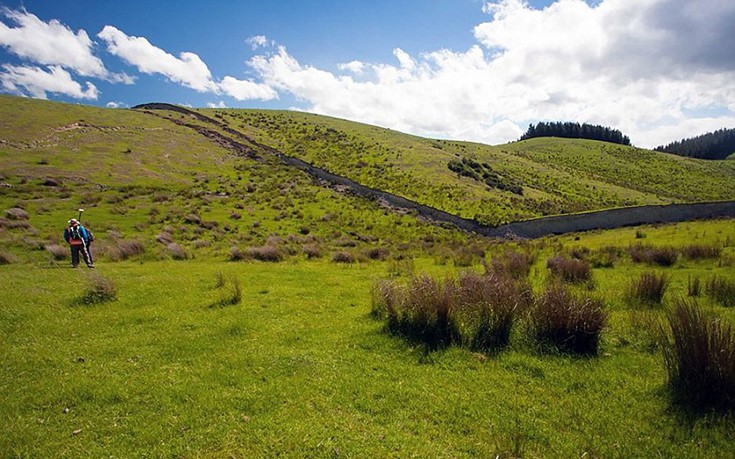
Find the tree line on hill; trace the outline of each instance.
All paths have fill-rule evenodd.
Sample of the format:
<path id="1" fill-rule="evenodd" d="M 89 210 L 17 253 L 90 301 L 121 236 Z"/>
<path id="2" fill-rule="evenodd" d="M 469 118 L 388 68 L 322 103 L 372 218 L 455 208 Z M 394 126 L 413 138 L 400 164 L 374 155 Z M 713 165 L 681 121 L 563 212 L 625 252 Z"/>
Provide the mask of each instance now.
<path id="1" fill-rule="evenodd" d="M 664 146 L 657 146 L 655 150 L 694 158 L 718 160 L 719 159 L 724 159 L 735 152 L 735 129 L 723 129 L 725 128 L 695 137 L 672 142 Z"/>
<path id="2" fill-rule="evenodd" d="M 521 136 L 520 140 L 525 140 L 537 137 L 553 137 L 596 140 L 630 146 L 631 145 L 629 137 L 623 134 L 621 131 L 600 125 L 593 125 L 585 123 L 581 124 L 574 122 L 540 122 L 535 125 L 530 124 L 526 133 Z"/>

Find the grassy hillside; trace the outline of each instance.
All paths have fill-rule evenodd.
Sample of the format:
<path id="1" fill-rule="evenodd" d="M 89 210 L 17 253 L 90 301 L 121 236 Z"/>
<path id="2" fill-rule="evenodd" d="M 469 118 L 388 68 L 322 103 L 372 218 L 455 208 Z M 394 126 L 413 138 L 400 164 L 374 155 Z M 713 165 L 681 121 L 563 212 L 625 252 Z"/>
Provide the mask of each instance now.
<path id="1" fill-rule="evenodd" d="M 730 458 L 735 447 L 735 423 L 728 407 L 693 407 L 675 397 L 662 356 L 668 311 L 679 297 L 696 303 L 719 324 L 733 324 L 732 292 L 735 288 L 735 224 L 725 220 L 600 231 L 526 241 L 492 241 L 433 224 L 330 187 L 282 163 L 264 148 L 247 157 L 179 122 L 201 127 L 206 124 L 182 113 L 102 109 L 1 96 L 0 105 L 0 349 L 0 457 L 78 458 L 91 457 L 332 457 L 505 457 L 689 457 Z M 258 141 L 369 185 L 458 213 L 491 221 L 622 204 L 732 198 L 733 162 L 704 162 L 587 142 L 541 139 L 496 147 L 423 139 L 369 126 L 307 114 L 281 112 L 201 110 Z M 512 258 L 528 262 L 522 278 L 531 308 L 520 308 L 506 347 L 485 351 L 461 342 L 435 349 L 392 334 L 390 324 L 374 314 L 376 284 L 409 282 L 417 273 L 441 279 L 487 270 Z M 546 348 L 535 340 L 531 324 L 545 291 L 560 282 L 577 295 L 591 296 L 608 316 L 597 352 L 582 357 Z M 96 270 L 69 269 L 69 250 L 60 239 L 64 223 L 85 207 L 83 221 L 95 231 Z M 476 160 L 459 162 L 523 187 L 523 195 L 494 188 L 449 170 L 448 163 L 464 157 Z M 662 302 L 650 304 L 631 294 L 645 274 L 666 280 Z M 550 268 L 559 257 L 571 260 L 588 276 L 581 282 L 568 281 Z"/>
<path id="2" fill-rule="evenodd" d="M 294 112 L 213 109 L 199 111 L 220 120 L 265 144 L 371 187 L 386 190 L 458 215 L 492 224 L 539 216 L 622 206 L 731 199 L 735 188 L 735 164 L 727 161 L 706 161 L 683 158 L 673 155 L 593 141 L 543 138 L 496 146 L 418 138 L 393 131 L 332 118 Z M 488 186 L 483 182 L 457 174 L 448 169 L 449 161 L 467 157 L 488 165 L 507 183 L 519 185 L 523 189 L 522 195 Z"/>
<path id="3" fill-rule="evenodd" d="M 0 208 L 22 208 L 29 218 L 19 221 L 7 218 L 0 219 L 0 240 L 12 257 L 46 262 L 49 254 L 42 250 L 58 242 L 66 220 L 77 215 L 77 208 L 86 208 L 83 220 L 101 237 L 95 252 L 113 258 L 126 257 L 125 249 L 139 243 L 150 258 L 209 256 L 225 258 L 251 248 L 276 247 L 278 256 L 332 256 L 336 253 L 346 254 L 349 261 L 367 257 L 397 256 L 403 251 L 440 245 L 466 246 L 469 236 L 384 209 L 377 204 L 323 186 L 304 173 L 281 164 L 275 157 L 248 158 L 239 156 L 190 129 L 150 115 L 129 110 L 109 110 L 3 96 L 0 106 L 0 182 Z"/>

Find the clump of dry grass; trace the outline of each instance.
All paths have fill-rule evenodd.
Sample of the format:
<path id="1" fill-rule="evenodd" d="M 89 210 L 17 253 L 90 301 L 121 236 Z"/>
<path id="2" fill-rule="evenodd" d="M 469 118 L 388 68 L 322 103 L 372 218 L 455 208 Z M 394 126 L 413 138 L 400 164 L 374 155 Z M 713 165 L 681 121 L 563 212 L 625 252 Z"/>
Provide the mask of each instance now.
<path id="1" fill-rule="evenodd" d="M 559 284 L 552 284 L 536 301 L 529 317 L 531 334 L 538 343 L 544 347 L 550 346 L 560 351 L 584 355 L 595 355 L 598 351 L 601 334 L 607 322 L 608 315 L 604 308 L 602 301 L 588 297 L 575 295 L 570 289 Z"/>
<path id="2" fill-rule="evenodd" d="M 555 277 L 564 281 L 572 283 L 582 283 L 592 281 L 592 271 L 589 263 L 583 260 L 573 258 L 571 259 L 560 256 L 555 256 L 547 261 L 547 267 Z"/>
<path id="3" fill-rule="evenodd" d="M 98 304 L 116 300 L 117 298 L 117 289 L 113 282 L 100 274 L 95 272 L 90 275 L 90 283 L 87 289 L 79 299 L 79 303 L 89 305 Z"/>
<path id="4" fill-rule="evenodd" d="M 626 292 L 626 300 L 632 304 L 659 305 L 662 303 L 665 293 L 670 283 L 670 277 L 664 273 L 644 272 L 638 278 L 631 281 L 628 286 Z"/>
<path id="5" fill-rule="evenodd" d="M 672 310 L 667 313 L 668 329 L 663 332 L 663 342 L 664 358 L 669 377 L 669 383 L 676 401 L 696 408 L 735 409 L 735 336 L 732 325 L 712 315 L 705 313 L 694 300 L 676 299 Z"/>
<path id="6" fill-rule="evenodd" d="M 724 306 L 735 306 L 735 281 L 730 281 L 724 277 L 720 277 L 715 275 L 708 280 L 705 285 L 705 291 L 708 297 Z"/>

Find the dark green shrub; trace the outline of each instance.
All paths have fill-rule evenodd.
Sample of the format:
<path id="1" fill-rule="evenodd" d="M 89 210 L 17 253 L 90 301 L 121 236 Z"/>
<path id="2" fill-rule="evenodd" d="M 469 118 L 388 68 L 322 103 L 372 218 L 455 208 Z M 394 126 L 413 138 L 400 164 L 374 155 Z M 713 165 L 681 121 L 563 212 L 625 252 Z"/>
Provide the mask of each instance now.
<path id="1" fill-rule="evenodd" d="M 629 283 L 626 293 L 626 297 L 629 303 L 634 304 L 659 305 L 661 304 L 666 291 L 670 283 L 670 278 L 665 273 L 645 272 Z"/>
<path id="2" fill-rule="evenodd" d="M 548 288 L 536 301 L 530 313 L 530 331 L 534 339 L 543 347 L 551 346 L 559 351 L 583 355 L 592 355 L 597 354 L 602 331 L 606 324 L 608 316 L 601 301 L 587 297 L 574 295 L 568 288 L 558 284 L 554 284 Z"/>
<path id="3" fill-rule="evenodd" d="M 735 336 L 732 325 L 704 312 L 693 300 L 677 299 L 672 310 L 667 313 L 669 333 L 664 333 L 663 348 L 664 359 L 669 377 L 669 385 L 677 402 L 696 408 L 735 409 Z"/>
<path id="4" fill-rule="evenodd" d="M 735 281 L 730 281 L 723 277 L 713 276 L 706 282 L 705 291 L 708 297 L 724 306 L 735 306 Z"/>

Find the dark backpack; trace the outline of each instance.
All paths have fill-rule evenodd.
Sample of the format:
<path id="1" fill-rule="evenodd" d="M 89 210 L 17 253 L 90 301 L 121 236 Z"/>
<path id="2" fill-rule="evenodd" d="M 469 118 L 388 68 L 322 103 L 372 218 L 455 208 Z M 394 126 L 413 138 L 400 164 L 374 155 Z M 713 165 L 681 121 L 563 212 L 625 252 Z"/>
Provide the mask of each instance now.
<path id="1" fill-rule="evenodd" d="M 74 240 L 78 240 L 82 239 L 80 229 L 79 231 L 79 226 L 71 226 L 69 229 L 69 233 L 70 239 Z"/>

